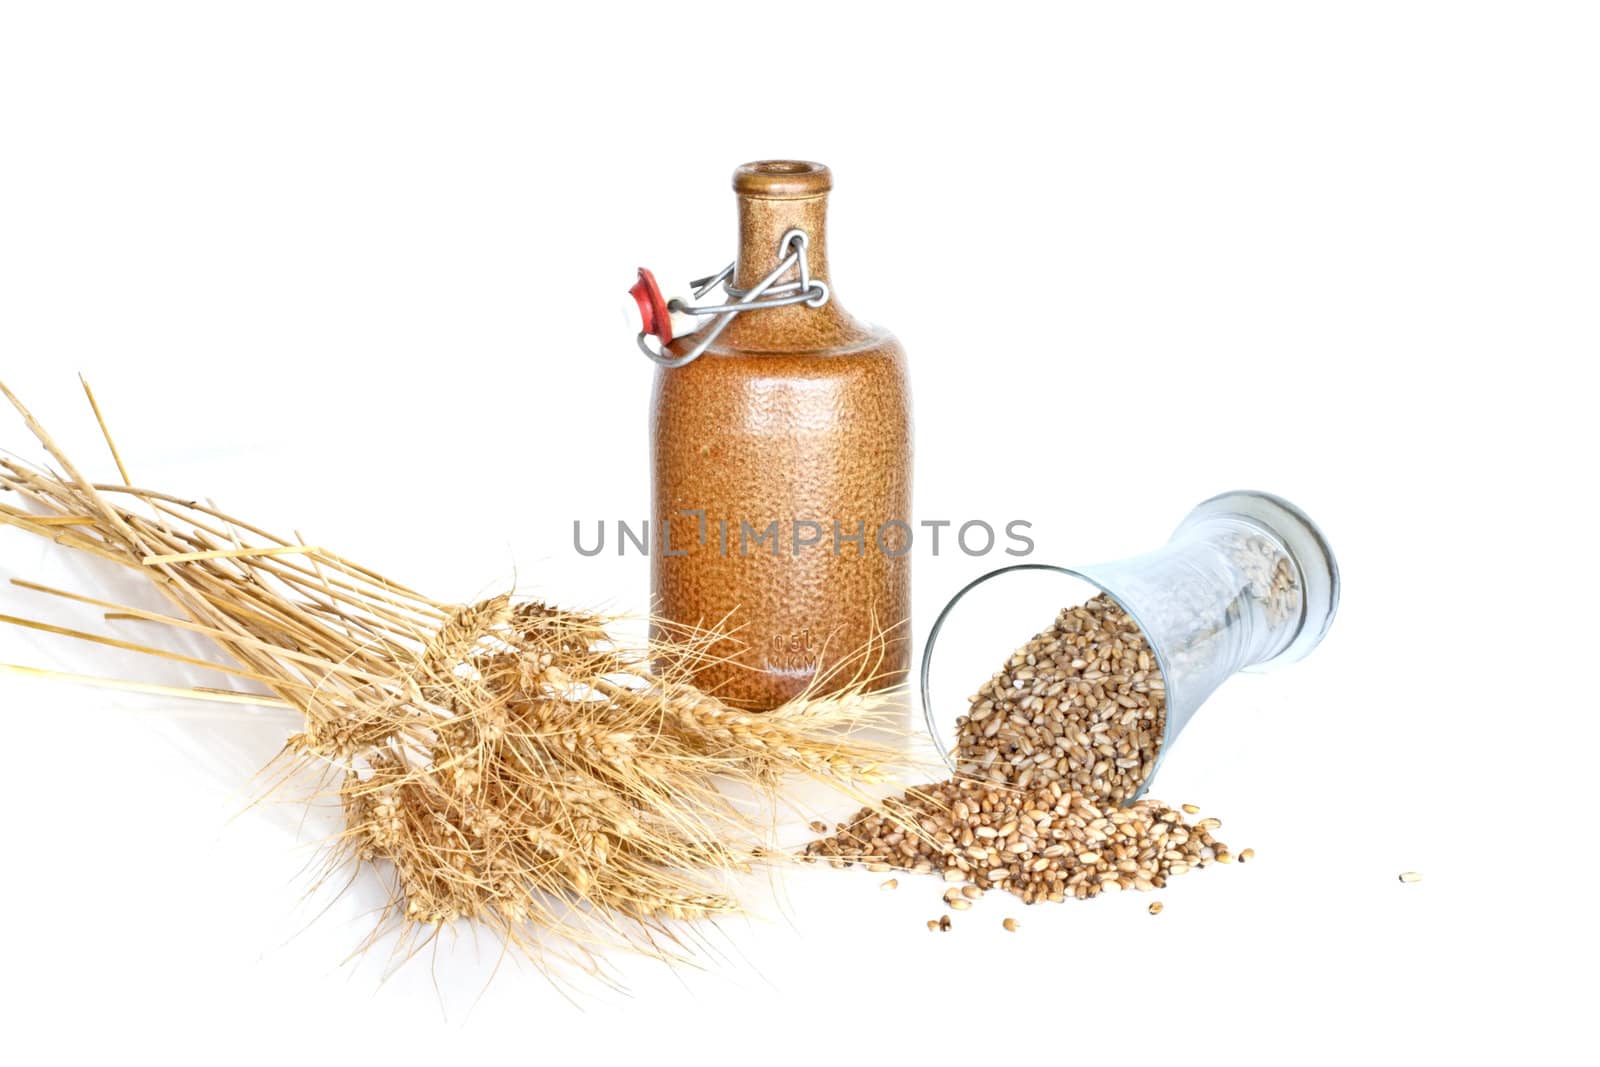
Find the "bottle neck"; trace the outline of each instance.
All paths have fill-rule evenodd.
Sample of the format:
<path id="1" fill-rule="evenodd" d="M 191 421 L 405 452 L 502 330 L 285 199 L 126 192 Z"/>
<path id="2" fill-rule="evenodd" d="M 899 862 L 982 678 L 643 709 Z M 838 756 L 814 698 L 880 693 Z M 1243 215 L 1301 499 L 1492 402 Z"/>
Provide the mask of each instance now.
<path id="1" fill-rule="evenodd" d="M 782 245 L 784 234 L 798 229 L 807 235 L 806 258 L 811 279 L 829 282 L 829 302 L 816 308 L 803 303 L 742 313 L 734 318 L 722 337 L 730 346 L 751 351 L 782 352 L 812 351 L 844 343 L 858 334 L 859 328 L 840 307 L 830 279 L 826 225 L 827 194 L 798 198 L 773 198 L 742 195 L 738 196 L 739 240 L 733 279 L 734 288 L 750 290 L 776 268 L 788 252 Z M 798 263 L 779 276 L 774 285 L 799 280 Z"/>
<path id="2" fill-rule="evenodd" d="M 788 251 L 782 244 L 784 235 L 793 230 L 804 232 L 808 238 L 807 259 L 811 277 L 828 281 L 826 220 L 827 194 L 821 194 L 801 199 L 775 199 L 747 196 L 738 197 L 738 228 L 739 238 L 733 284 L 740 289 L 750 289 L 775 268 Z M 798 280 L 798 269 L 792 268 L 778 279 L 780 283 Z"/>
<path id="3" fill-rule="evenodd" d="M 750 290 L 777 267 L 789 252 L 782 239 L 791 230 L 803 231 L 807 238 L 806 260 L 811 278 L 829 283 L 829 301 L 819 308 L 801 304 L 755 310 L 735 316 L 721 337 L 729 347 L 746 351 L 775 353 L 816 351 L 859 342 L 866 332 L 841 309 L 831 286 L 826 225 L 828 194 L 832 186 L 831 172 L 821 164 L 795 160 L 767 160 L 740 166 L 732 178 L 737 199 L 739 238 L 732 284 L 736 289 Z M 773 284 L 799 281 L 798 264 L 785 271 Z"/>

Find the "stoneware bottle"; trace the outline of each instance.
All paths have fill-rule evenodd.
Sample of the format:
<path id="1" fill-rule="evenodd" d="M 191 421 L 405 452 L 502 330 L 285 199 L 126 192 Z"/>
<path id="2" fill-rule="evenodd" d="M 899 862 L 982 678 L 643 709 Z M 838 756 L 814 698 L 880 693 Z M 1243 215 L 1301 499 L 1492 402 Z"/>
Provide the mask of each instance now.
<path id="1" fill-rule="evenodd" d="M 798 161 L 764 161 L 741 166 L 734 174 L 740 237 L 732 285 L 748 290 L 780 264 L 783 235 L 796 228 L 807 234 L 810 275 L 829 284 L 829 300 L 819 308 L 798 304 L 738 314 L 703 356 L 683 367 L 656 370 L 652 412 L 653 515 L 659 532 L 652 552 L 654 609 L 669 624 L 714 628 L 733 635 L 712 650 L 731 662 L 699 669 L 696 683 L 738 707 L 767 710 L 807 690 L 830 693 L 865 675 L 875 689 L 901 683 L 907 668 L 911 526 L 911 429 L 904 350 L 890 332 L 851 317 L 832 291 L 825 224 L 831 173 L 824 165 Z M 695 342 L 694 335 L 674 341 L 668 350 L 679 354 Z M 793 269 L 779 283 L 799 277 Z"/>

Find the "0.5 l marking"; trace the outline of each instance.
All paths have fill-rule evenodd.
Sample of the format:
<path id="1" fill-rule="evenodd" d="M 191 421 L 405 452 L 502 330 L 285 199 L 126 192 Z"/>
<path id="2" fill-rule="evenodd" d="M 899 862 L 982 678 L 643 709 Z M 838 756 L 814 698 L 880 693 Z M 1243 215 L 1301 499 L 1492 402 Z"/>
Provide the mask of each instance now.
<path id="1" fill-rule="evenodd" d="M 774 633 L 769 641 L 764 659 L 768 669 L 793 672 L 814 669 L 817 662 L 817 652 L 813 645 L 809 626 L 791 631 Z"/>

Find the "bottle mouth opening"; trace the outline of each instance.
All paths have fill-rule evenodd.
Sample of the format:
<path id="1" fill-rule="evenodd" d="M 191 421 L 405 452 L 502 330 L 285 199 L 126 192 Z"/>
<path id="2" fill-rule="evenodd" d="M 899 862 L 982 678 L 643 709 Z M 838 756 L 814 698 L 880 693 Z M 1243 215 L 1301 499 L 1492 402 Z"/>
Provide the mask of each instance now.
<path id="1" fill-rule="evenodd" d="M 734 172 L 733 187 L 736 193 L 745 196 L 773 199 L 801 199 L 823 195 L 831 189 L 832 182 L 830 169 L 821 163 L 799 160 L 764 160 L 744 164 Z"/>

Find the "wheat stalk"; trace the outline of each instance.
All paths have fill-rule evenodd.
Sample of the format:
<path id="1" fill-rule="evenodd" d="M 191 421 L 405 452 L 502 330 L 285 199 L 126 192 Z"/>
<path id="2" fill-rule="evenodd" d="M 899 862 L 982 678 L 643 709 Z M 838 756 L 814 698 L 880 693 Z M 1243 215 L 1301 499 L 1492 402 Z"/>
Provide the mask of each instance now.
<path id="1" fill-rule="evenodd" d="M 601 974 L 604 947 L 622 946 L 673 961 L 693 956 L 675 921 L 714 918 L 739 910 L 731 877 L 773 857 L 771 822 L 786 776 L 797 773 L 829 783 L 858 802 L 871 803 L 864 788 L 892 781 L 907 760 L 898 747 L 863 738 L 862 729 L 880 727 L 891 696 L 873 689 L 880 657 L 861 655 L 855 677 L 818 679 L 819 688 L 768 714 L 739 712 L 688 680 L 726 635 L 663 626 L 643 648 L 623 647 L 611 636 L 612 619 L 503 595 L 465 606 L 439 602 L 322 548 L 279 537 L 203 503 L 134 486 L 86 382 L 84 386 L 122 481 L 106 485 L 89 481 L 9 389 L 0 386 L 61 473 L 0 457 L 0 489 L 15 494 L 22 507 L 0 507 L 0 522 L 142 573 L 169 601 L 171 615 L 17 580 L 22 588 L 103 608 L 109 617 L 208 637 L 220 653 L 215 659 L 178 655 L 144 644 L 7 615 L 3 622 L 200 666 L 264 687 L 271 696 L 71 675 L 70 680 L 175 696 L 282 704 L 303 719 L 276 762 L 285 781 L 302 769 L 316 770 L 342 803 L 346 823 L 326 858 L 329 881 L 351 862 L 380 870 L 392 892 L 372 938 L 395 929 L 405 957 L 458 921 L 487 927 L 546 966 L 561 960 Z M 730 797 L 729 784 L 751 790 L 767 804 L 765 819 Z"/>

